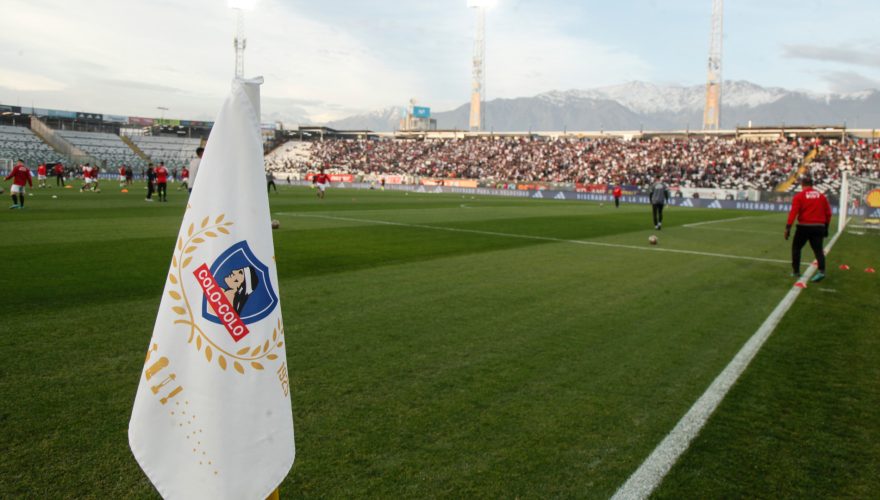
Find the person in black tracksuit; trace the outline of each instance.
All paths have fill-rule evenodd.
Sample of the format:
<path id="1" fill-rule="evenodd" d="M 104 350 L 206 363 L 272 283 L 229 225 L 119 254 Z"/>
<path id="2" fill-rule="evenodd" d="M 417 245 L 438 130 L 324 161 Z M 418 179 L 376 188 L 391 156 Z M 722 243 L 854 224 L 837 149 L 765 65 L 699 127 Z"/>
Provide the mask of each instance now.
<path id="1" fill-rule="evenodd" d="M 152 163 L 150 163 L 148 167 L 146 172 L 147 186 L 147 192 L 146 201 L 153 201 L 152 197 L 155 187 L 156 175 Z"/>

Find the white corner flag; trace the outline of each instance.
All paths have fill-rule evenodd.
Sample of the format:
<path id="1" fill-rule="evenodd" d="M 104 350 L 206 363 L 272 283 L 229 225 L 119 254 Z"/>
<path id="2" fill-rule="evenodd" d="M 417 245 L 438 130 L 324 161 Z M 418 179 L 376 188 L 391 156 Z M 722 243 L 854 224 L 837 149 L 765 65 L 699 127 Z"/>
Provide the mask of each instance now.
<path id="1" fill-rule="evenodd" d="M 260 78 L 249 80 L 234 79 L 230 97 L 226 100 L 212 129 L 200 166 L 198 177 L 180 228 L 129 424 L 129 444 L 140 466 L 163 497 L 189 499 L 265 499 L 277 488 L 292 467 L 295 455 L 293 423 L 277 275 L 264 170 L 260 123 Z"/>

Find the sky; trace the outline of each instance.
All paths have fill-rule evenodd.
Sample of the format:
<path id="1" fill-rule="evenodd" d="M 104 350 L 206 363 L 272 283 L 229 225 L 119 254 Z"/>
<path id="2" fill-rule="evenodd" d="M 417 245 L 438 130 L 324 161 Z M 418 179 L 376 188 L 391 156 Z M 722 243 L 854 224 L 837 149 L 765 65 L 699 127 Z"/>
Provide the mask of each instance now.
<path id="1" fill-rule="evenodd" d="M 0 0 L 0 103 L 116 115 L 213 120 L 227 94 L 234 71 L 234 16 L 226 0 Z M 475 12 L 462 0 L 258 0 L 255 9 L 245 14 L 247 45 L 244 62 L 245 76 L 265 76 L 262 92 L 263 122 L 282 121 L 288 126 L 319 123 L 393 106 L 403 106 L 411 99 L 440 112 L 469 102 Z M 500 0 L 486 15 L 486 99 L 530 96 L 553 90 L 586 89 L 635 81 L 680 85 L 705 84 L 712 0 Z M 727 0 L 724 13 L 723 79 L 746 80 L 760 85 L 821 93 L 847 93 L 880 87 L 880 2 L 873 0 Z"/>

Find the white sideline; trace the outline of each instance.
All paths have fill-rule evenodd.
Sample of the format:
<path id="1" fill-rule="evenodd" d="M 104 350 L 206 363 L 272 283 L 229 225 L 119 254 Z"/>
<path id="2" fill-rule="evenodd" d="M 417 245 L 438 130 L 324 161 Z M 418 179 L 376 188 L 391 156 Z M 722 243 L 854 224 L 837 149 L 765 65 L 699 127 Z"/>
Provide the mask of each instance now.
<path id="1" fill-rule="evenodd" d="M 649 247 L 579 240 L 572 240 L 549 237 L 496 232 L 428 225 L 402 223 L 378 220 L 331 216 L 325 215 L 288 212 L 277 212 L 276 215 L 314 218 L 386 225 L 417 228 L 495 236 L 556 242 L 594 246 L 633 249 L 631 250 L 662 252 L 695 255 L 721 258 L 774 263 L 790 263 L 786 260 L 772 259 L 695 251 Z"/>
<path id="2" fill-rule="evenodd" d="M 688 227 L 688 228 L 711 224 L 740 220 L 753 218 L 757 216 L 744 216 L 742 217 L 732 218 L 713 220 L 695 223 L 688 224 L 684 224 L 683 227 Z"/>
<path id="3" fill-rule="evenodd" d="M 753 335 L 677 424 L 641 465 L 615 493 L 611 500 L 647 499 L 662 481 L 671 468 L 697 435 L 733 385 L 741 375 L 799 295 L 802 289 L 798 287 L 792 287 L 777 306 Z M 798 282 L 805 284 L 818 268 L 811 265 Z M 838 231 L 824 250 L 828 254 L 842 232 Z"/>

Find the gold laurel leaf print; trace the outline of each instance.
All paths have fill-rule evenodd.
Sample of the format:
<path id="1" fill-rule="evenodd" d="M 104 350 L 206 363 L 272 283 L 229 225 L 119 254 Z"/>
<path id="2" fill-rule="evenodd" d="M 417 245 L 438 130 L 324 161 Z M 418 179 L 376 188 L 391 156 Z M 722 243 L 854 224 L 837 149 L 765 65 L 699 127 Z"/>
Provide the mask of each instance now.
<path id="1" fill-rule="evenodd" d="M 201 228 L 202 228 L 206 227 L 209 221 L 209 216 L 206 216 L 203 220 L 201 224 Z"/>
<path id="2" fill-rule="evenodd" d="M 206 231 L 204 234 L 209 237 L 213 238 L 217 237 L 217 234 L 211 231 Z"/>
<path id="3" fill-rule="evenodd" d="M 172 309 L 174 312 L 180 315 L 185 315 L 187 310 L 182 307 L 178 306 L 173 306 Z"/>
<path id="4" fill-rule="evenodd" d="M 265 352 L 268 351 L 270 342 L 271 341 L 267 340 L 264 345 L 263 347 L 263 351 Z"/>
<path id="5" fill-rule="evenodd" d="M 251 366 L 256 369 L 258 370 L 262 370 L 264 369 L 262 365 L 260 363 L 256 362 L 251 362 Z"/>
<path id="6" fill-rule="evenodd" d="M 229 232 L 226 228 L 219 226 L 218 225 L 217 230 L 220 232 L 224 234 L 230 234 Z"/>
<path id="7" fill-rule="evenodd" d="M 185 250 L 184 249 L 184 253 L 188 254 L 191 253 L 197 249 L 197 246 L 194 245 L 189 247 Z"/>
<path id="8" fill-rule="evenodd" d="M 191 224 L 189 227 L 188 232 L 188 236 L 192 236 L 194 229 L 194 224 Z"/>
<path id="9" fill-rule="evenodd" d="M 175 256 L 173 256 L 172 261 L 172 265 L 173 267 L 177 267 L 177 257 Z"/>
<path id="10" fill-rule="evenodd" d="M 208 361 L 210 362 L 212 358 L 212 351 L 211 347 L 206 345 L 205 355 Z"/>
<path id="11" fill-rule="evenodd" d="M 237 361 L 236 360 L 233 364 L 235 370 L 242 374 L 244 374 L 244 369 L 242 365 Z"/>
<path id="12" fill-rule="evenodd" d="M 262 348 L 261 346 L 257 346 L 251 354 L 251 356 L 257 356 L 261 350 Z"/>
<path id="13" fill-rule="evenodd" d="M 215 224 L 218 224 L 224 219 L 225 215 L 226 214 L 221 214 L 220 217 L 219 215 L 215 221 Z"/>
<path id="14" fill-rule="evenodd" d="M 196 244 L 200 244 L 204 242 L 205 240 L 202 238 L 195 238 L 191 241 Z"/>
<path id="15" fill-rule="evenodd" d="M 183 242 L 182 238 L 179 238 L 177 244 L 177 249 L 180 250 L 182 248 Z"/>
<path id="16" fill-rule="evenodd" d="M 192 258 L 193 257 L 188 257 L 183 261 L 182 266 L 182 268 L 186 268 L 189 263 L 191 262 Z"/>
<path id="17" fill-rule="evenodd" d="M 278 358 L 278 356 L 274 354 L 270 354 L 266 357 L 270 360 L 274 360 Z"/>
<path id="18" fill-rule="evenodd" d="M 273 329 L 273 333 L 272 340 L 273 342 L 277 340 L 277 329 Z"/>
<path id="19" fill-rule="evenodd" d="M 240 355 L 238 356 L 245 355 L 250 349 L 250 347 L 244 347 L 235 354 Z"/>
<path id="20" fill-rule="evenodd" d="M 176 300 L 180 300 L 181 299 L 181 295 L 178 292 L 174 291 L 169 291 L 169 295 L 174 299 Z"/>
<path id="21" fill-rule="evenodd" d="M 196 338 L 196 342 L 197 350 L 200 350 L 202 345 L 201 336 L 199 336 Z"/>
<path id="22" fill-rule="evenodd" d="M 281 348 L 283 344 L 283 341 L 280 341 L 275 345 L 279 348 Z"/>
<path id="23" fill-rule="evenodd" d="M 221 369 L 226 370 L 227 366 L 227 362 L 225 357 L 221 355 L 219 356 L 218 357 L 218 363 L 221 368 Z"/>
<path id="24" fill-rule="evenodd" d="M 169 274 L 169 281 L 173 284 L 177 284 L 178 281 L 177 280 L 176 276 L 173 274 Z"/>

